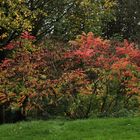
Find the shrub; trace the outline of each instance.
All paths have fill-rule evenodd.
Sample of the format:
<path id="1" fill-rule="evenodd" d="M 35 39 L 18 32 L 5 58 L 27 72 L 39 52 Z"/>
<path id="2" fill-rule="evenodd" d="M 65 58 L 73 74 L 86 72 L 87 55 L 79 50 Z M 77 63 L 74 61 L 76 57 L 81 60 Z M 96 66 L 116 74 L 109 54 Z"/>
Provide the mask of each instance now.
<path id="1" fill-rule="evenodd" d="M 79 75 L 75 76 L 74 82 L 83 83 L 79 86 L 73 86 L 80 89 L 75 93 L 87 95 L 91 95 L 96 96 L 96 100 L 93 101 L 97 102 L 96 106 L 97 114 L 100 116 L 109 116 L 123 109 L 132 110 L 128 107 L 130 107 L 131 99 L 137 95 L 136 101 L 137 100 L 140 92 L 139 86 L 140 70 L 139 60 L 140 58 L 140 51 L 133 43 L 129 43 L 125 39 L 124 42 L 115 42 L 101 39 L 100 37 L 95 37 L 91 32 L 86 35 L 85 32 L 74 41 L 69 42 L 73 45 L 70 49 L 65 55 L 68 64 L 66 65 L 69 66 L 67 70 L 69 69 L 73 71 L 73 75 L 69 76 L 71 77 L 76 74 L 78 69 L 80 68 L 82 73 L 84 76 L 84 80 L 80 79 L 78 82 L 77 77 L 79 80 L 80 76 Z M 71 78 L 67 78 L 66 83 L 70 85 Z M 69 91 L 74 88 L 71 86 L 73 88 L 65 89 L 65 92 Z M 85 103 L 82 108 L 85 108 Z M 68 70 L 66 75 L 69 74 Z"/>
<path id="2" fill-rule="evenodd" d="M 32 42 L 35 38 L 26 32 L 19 37 L 19 39 L 6 46 L 6 49 L 11 49 L 11 55 L 0 64 L 0 104 L 5 107 L 6 110 L 18 110 L 24 117 L 29 116 L 41 116 L 50 117 L 59 115 L 68 116 L 71 118 L 86 118 L 92 116 L 122 116 L 123 112 L 133 112 L 129 110 L 136 110 L 140 106 L 138 101 L 140 90 L 139 86 L 140 70 L 140 66 L 139 62 L 140 56 L 140 50 L 132 43 L 128 43 L 128 41 L 120 42 L 115 42 L 101 39 L 100 37 L 96 37 L 91 33 L 86 34 L 84 33 L 74 41 L 70 41 L 71 45 L 70 47 L 64 47 L 64 44 L 58 44 L 55 46 L 51 44 L 47 48 L 43 43 L 38 46 L 33 45 Z"/>

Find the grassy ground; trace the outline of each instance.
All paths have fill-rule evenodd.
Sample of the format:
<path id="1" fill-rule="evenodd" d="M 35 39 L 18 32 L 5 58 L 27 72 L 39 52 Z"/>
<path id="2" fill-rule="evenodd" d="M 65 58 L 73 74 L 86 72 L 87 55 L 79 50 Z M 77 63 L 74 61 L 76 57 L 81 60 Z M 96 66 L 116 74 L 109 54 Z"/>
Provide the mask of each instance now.
<path id="1" fill-rule="evenodd" d="M 0 140 L 140 140 L 140 118 L 121 118 L 117 119 L 94 119 L 70 121 L 61 120 L 45 121 L 44 121 L 22 122 L 20 122 L 22 123 L 1 125 L 0 128 Z"/>

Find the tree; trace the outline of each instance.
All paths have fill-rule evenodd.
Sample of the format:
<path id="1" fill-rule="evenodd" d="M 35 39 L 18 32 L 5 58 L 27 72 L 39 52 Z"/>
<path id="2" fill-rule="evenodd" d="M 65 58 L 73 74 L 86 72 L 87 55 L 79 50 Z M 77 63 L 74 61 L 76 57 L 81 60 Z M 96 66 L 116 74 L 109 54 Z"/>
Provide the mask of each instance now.
<path id="1" fill-rule="evenodd" d="M 86 35 L 85 32 L 75 40 L 77 41 L 71 41 L 72 46 L 70 50 L 64 55 L 67 59 L 65 66 L 67 66 L 65 74 L 68 78 L 62 82 L 61 81 L 63 92 L 65 93 L 70 92 L 74 86 L 76 90 L 74 98 L 80 94 L 87 96 L 88 94 L 91 99 L 89 99 L 89 104 L 86 104 L 86 102 L 81 101 L 78 107 L 81 110 L 85 109 L 85 114 L 86 118 L 90 113 L 89 109 L 93 108 L 97 111 L 96 113 L 104 116 L 111 115 L 115 116 L 122 109 L 127 109 L 131 108 L 131 103 L 130 105 L 131 100 L 137 96 L 137 100 L 138 100 L 140 91 L 139 86 L 139 82 L 140 66 L 138 61 L 140 58 L 140 50 L 132 43 L 128 43 L 127 39 L 123 42 L 112 42 L 108 40 L 103 40 L 102 38 L 94 36 L 91 32 Z M 72 109 L 72 117 L 76 115 L 77 117 L 77 107 Z M 80 75 L 84 75 L 84 80 L 76 73 L 80 68 Z M 92 102 L 96 103 L 95 107 L 93 106 Z M 73 104 L 77 104 L 74 99 Z M 73 71 L 73 75 L 71 75 L 71 70 Z M 74 75 L 74 80 L 73 78 L 71 83 L 71 77 L 72 79 Z M 79 116 L 81 114 L 80 110 Z M 84 106 L 87 105 L 87 107 Z"/>
<path id="2" fill-rule="evenodd" d="M 19 36 L 22 32 L 27 31 L 31 32 L 33 28 L 33 21 L 35 21 L 38 16 L 41 16 L 42 18 L 46 16 L 46 13 L 40 9 L 33 7 L 36 9 L 32 9 L 32 2 L 30 0 L 30 5 L 28 5 L 29 0 L 16 0 L 10 1 L 12 0 L 4 1 L 6 0 L 1 0 L 0 3 L 0 40 L 0 61 L 4 59 L 9 53 L 11 51 L 7 50 L 5 46 L 9 44 L 12 40 Z M 42 4 L 41 0 L 40 3 L 41 4 Z"/>
<path id="3" fill-rule="evenodd" d="M 41 112 L 45 104 L 47 104 L 47 108 L 49 106 L 55 106 L 59 99 L 61 95 L 56 92 L 54 87 L 57 80 L 57 75 L 58 71 L 56 71 L 55 64 L 60 59 L 59 50 L 49 50 L 45 47 L 40 44 L 37 48 L 33 43 L 35 37 L 31 35 L 27 32 L 23 32 L 18 39 L 11 42 L 6 46 L 4 48 L 14 51 L 12 52 L 9 58 L 5 58 L 0 65 L 0 84 L 1 82 L 0 89 L 0 108 L 2 113 L 1 116 L 5 116 L 0 119 L 10 122 L 4 112 L 8 112 L 9 114 L 13 111 L 17 112 L 25 118 L 27 114 L 31 112 L 35 113 L 35 111 L 41 110 Z"/>
<path id="4" fill-rule="evenodd" d="M 103 34 L 102 33 L 102 29 L 106 24 L 108 22 L 113 19 L 113 7 L 115 6 L 115 2 L 112 0 L 111 1 L 105 0 L 98 1 L 76 0 L 48 0 L 50 1 L 42 0 L 21 0 L 19 1 L 16 0 L 12 1 L 0 1 L 0 8 L 1 6 L 0 15 L 2 20 L 0 22 L 0 61 L 4 59 L 8 55 L 10 51 L 3 49 L 4 46 L 21 34 L 21 32 L 30 31 L 33 35 L 37 37 L 36 42 L 40 41 L 47 35 L 58 40 L 67 41 L 70 39 L 74 38 L 75 35 L 79 34 L 83 31 L 87 32 L 92 31 L 99 35 Z"/>
<path id="5" fill-rule="evenodd" d="M 77 37 L 75 41 L 70 41 L 71 45 L 72 46 L 66 47 L 66 45 L 57 43 L 55 47 L 51 42 L 47 48 L 43 43 L 36 46 L 31 43 L 36 38 L 25 31 L 16 41 L 12 41 L 6 48 L 14 50 L 9 58 L 3 60 L 0 66 L 0 105 L 6 109 L 14 110 L 18 109 L 25 116 L 38 110 L 46 111 L 47 115 L 49 114 L 53 115 L 59 113 L 59 115 L 67 115 L 72 118 L 82 118 L 89 117 L 91 113 L 104 116 L 111 115 L 116 116 L 116 109 L 118 113 L 122 108 L 127 110 L 132 109 L 133 105 L 131 102 L 138 99 L 140 91 L 139 87 L 140 75 L 140 66 L 139 62 L 140 56 L 140 51 L 134 44 L 127 41 L 121 42 L 105 40 L 100 37 L 96 37 L 93 33 L 83 34 Z"/>
<path id="6" fill-rule="evenodd" d="M 84 0 L 74 0 L 69 4 L 70 8 L 67 6 L 68 8 L 67 13 L 65 13 L 63 17 L 60 20 L 60 21 L 53 24 L 52 32 L 52 36 L 58 39 L 61 37 L 62 40 L 66 40 L 73 39 L 76 35 L 81 34 L 82 31 L 88 32 L 91 31 L 98 35 L 101 35 L 103 27 L 110 21 L 114 19 L 114 9 L 113 9 L 116 4 L 115 1 L 102 0 L 98 1 L 94 0 L 90 1 Z"/>
<path id="7" fill-rule="evenodd" d="M 96 1 L 94 0 L 90 1 L 84 0 L 53 0 L 47 1 L 43 0 L 39 1 L 40 0 L 37 0 L 33 1 L 28 1 L 28 5 L 29 9 L 33 10 L 38 9 L 42 11 L 48 15 L 45 18 L 44 16 L 39 14 L 36 19 L 32 21 L 34 27 L 33 28 L 32 33 L 33 35 L 39 37 L 36 39 L 41 39 L 43 36 L 50 35 L 55 38 L 58 39 L 64 40 L 68 40 L 72 38 L 83 31 L 88 32 L 88 31 L 92 31 L 98 34 L 101 34 L 103 24 L 104 24 L 113 19 L 113 7 L 115 6 L 115 2 L 112 0 L 111 1 L 105 0 Z"/>
<path id="8" fill-rule="evenodd" d="M 102 31 L 102 27 L 109 21 L 113 19 L 113 7 L 115 6 L 115 2 L 112 0 L 111 1 L 105 0 L 98 1 L 76 0 L 52 0 L 47 1 L 45 0 L 22 0 L 20 1 L 1 1 L 0 5 L 1 7 L 1 12 L 0 10 L 1 16 L 0 28 L 1 32 L 1 42 L 2 40 L 1 46 L 5 45 L 7 41 L 8 42 L 14 38 L 15 38 L 17 32 L 18 36 L 20 31 L 21 32 L 25 30 L 30 31 L 32 31 L 32 34 L 38 38 L 39 40 L 43 37 L 50 34 L 54 37 L 58 39 L 60 38 L 65 40 L 69 40 L 69 39 L 74 37 L 77 34 L 81 33 L 81 31 L 86 31 L 84 32 L 92 31 L 100 35 Z"/>
<path id="9" fill-rule="evenodd" d="M 31 21 L 30 23 L 29 17 L 33 16 L 31 12 L 25 4 L 25 2 L 24 0 L 16 1 L 18 0 L 10 1 L 2 1 L 4 0 L 0 1 L 0 19 L 1 17 L 0 26 L 0 45 L 1 47 L 5 45 L 11 41 L 16 35 L 16 33 L 21 32 L 24 30 L 31 30 L 32 28 Z"/>
<path id="10" fill-rule="evenodd" d="M 108 24 L 109 25 L 105 27 L 106 36 L 110 37 L 116 34 L 117 34 L 123 38 L 124 38 L 139 42 L 140 34 L 139 26 L 140 22 L 140 9 L 139 11 L 140 1 L 138 0 L 117 0 L 116 12 L 116 20 L 113 21 Z"/>

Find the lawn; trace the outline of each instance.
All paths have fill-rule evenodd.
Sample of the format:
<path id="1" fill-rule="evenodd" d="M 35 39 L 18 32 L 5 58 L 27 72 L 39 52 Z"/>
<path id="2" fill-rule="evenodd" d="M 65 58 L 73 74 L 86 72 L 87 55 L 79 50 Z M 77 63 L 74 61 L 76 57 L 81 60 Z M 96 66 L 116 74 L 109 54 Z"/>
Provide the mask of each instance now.
<path id="1" fill-rule="evenodd" d="M 140 140 L 140 118 L 119 118 L 115 119 L 111 118 L 112 119 L 106 118 L 108 119 L 92 119 L 82 120 L 70 121 L 62 120 L 42 121 L 22 122 L 14 124 L 9 124 L 1 125 L 0 128 L 0 140 Z"/>

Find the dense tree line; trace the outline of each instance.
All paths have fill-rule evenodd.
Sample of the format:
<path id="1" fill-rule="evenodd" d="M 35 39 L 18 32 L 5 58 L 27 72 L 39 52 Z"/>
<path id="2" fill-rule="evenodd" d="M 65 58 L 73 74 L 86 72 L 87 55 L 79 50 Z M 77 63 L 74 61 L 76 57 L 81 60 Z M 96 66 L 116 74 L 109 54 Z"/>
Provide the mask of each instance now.
<path id="1" fill-rule="evenodd" d="M 105 34 L 108 37 L 112 37 L 115 33 L 125 38 L 130 38 L 134 40 L 138 40 L 139 36 L 139 29 L 140 23 L 139 8 L 140 2 L 137 0 L 133 1 L 129 0 L 115 0 L 117 1 L 109 0 L 102 0 L 98 1 L 94 0 L 65 0 L 61 1 L 57 0 L 37 0 L 29 1 L 31 0 L 11 1 L 4 1 L 4 0 L 0 2 L 1 9 L 0 12 L 1 18 L 0 27 L 1 43 L 0 45 L 2 46 L 14 38 L 20 33 L 25 30 L 33 32 L 31 33 L 39 39 L 47 35 L 51 35 L 57 39 L 66 40 L 72 39 L 76 35 L 80 34 L 83 31 L 87 32 L 91 31 L 99 35 Z"/>

